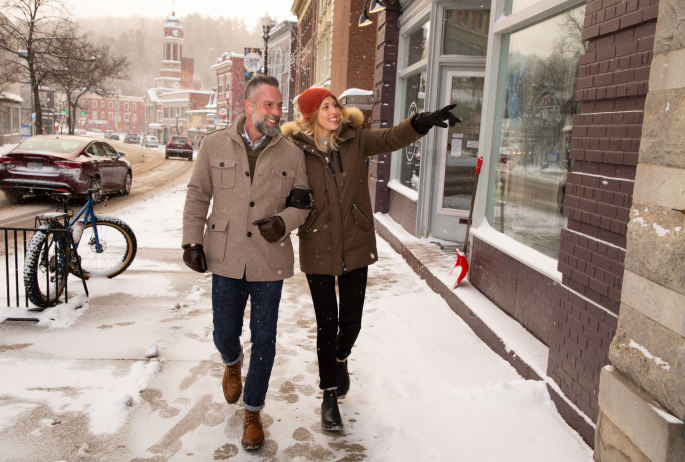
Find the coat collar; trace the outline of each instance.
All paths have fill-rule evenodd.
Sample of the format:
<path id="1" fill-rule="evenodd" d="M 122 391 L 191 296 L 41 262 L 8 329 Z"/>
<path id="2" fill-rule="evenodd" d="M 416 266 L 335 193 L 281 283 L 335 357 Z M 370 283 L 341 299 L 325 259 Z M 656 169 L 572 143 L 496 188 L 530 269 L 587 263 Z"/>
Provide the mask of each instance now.
<path id="1" fill-rule="evenodd" d="M 355 137 L 356 132 L 355 130 L 363 125 L 364 117 L 362 112 L 357 108 L 352 107 L 346 108 L 347 114 L 347 118 L 343 120 L 337 130 L 337 133 L 342 143 Z M 293 121 L 282 125 L 281 129 L 284 135 L 285 136 L 293 140 L 298 140 L 312 145 L 316 151 L 314 140 L 310 137 L 300 132 L 297 123 Z"/>

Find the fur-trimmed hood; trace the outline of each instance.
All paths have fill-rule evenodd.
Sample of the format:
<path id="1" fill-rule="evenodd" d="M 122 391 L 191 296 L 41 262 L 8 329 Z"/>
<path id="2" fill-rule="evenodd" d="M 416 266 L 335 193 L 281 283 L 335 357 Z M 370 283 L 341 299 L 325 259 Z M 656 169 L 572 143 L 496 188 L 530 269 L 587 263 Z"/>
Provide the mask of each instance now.
<path id="1" fill-rule="evenodd" d="M 355 129 L 361 127 L 364 121 L 364 116 L 361 110 L 355 107 L 351 107 L 349 108 L 345 108 L 348 116 L 343 120 L 342 120 L 337 131 L 339 136 L 340 136 L 349 128 Z M 297 122 L 294 121 L 285 123 L 281 127 L 282 134 L 291 139 L 295 139 L 295 135 L 299 133 L 299 128 Z"/>

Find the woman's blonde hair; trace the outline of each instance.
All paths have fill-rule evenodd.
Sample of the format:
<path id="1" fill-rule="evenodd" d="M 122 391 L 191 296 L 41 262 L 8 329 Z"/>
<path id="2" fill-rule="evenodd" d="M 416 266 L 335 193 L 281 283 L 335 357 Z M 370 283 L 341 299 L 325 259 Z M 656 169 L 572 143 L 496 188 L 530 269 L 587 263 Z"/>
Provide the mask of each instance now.
<path id="1" fill-rule="evenodd" d="M 316 146 L 320 151 L 325 152 L 337 151 L 339 148 L 338 142 L 340 139 L 338 136 L 336 131 L 332 131 L 328 136 L 326 146 L 323 146 L 319 134 L 319 127 L 317 123 L 318 116 L 321 106 L 319 106 L 308 122 L 302 115 L 295 121 L 299 130 L 299 131 L 313 138 Z M 340 111 L 339 120 L 344 121 L 348 119 L 348 114 L 346 110 L 336 99 L 335 102 Z"/>

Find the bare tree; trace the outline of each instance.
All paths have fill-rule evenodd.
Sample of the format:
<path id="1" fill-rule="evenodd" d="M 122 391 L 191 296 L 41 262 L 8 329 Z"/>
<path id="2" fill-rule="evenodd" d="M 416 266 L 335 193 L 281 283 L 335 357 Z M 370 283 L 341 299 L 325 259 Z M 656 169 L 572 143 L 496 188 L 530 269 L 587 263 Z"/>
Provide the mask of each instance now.
<path id="1" fill-rule="evenodd" d="M 74 128 L 80 98 L 89 92 L 103 96 L 111 94 L 107 86 L 112 80 L 128 78 L 128 72 L 129 64 L 127 58 L 112 55 L 108 44 L 95 44 L 91 34 L 77 35 L 75 29 L 67 35 L 58 39 L 59 46 L 63 53 L 57 59 L 60 71 L 53 74 L 50 80 L 54 85 L 62 90 L 66 98 L 67 112 L 67 123 L 70 134 L 74 134 Z"/>
<path id="2" fill-rule="evenodd" d="M 17 56 L 19 65 L 30 80 L 35 115 L 36 134 L 42 134 L 42 114 L 39 95 L 40 87 L 46 83 L 58 69 L 56 59 L 62 56 L 58 39 L 74 27 L 64 0 L 2 0 L 0 7 L 4 13 L 0 18 L 0 49 Z"/>

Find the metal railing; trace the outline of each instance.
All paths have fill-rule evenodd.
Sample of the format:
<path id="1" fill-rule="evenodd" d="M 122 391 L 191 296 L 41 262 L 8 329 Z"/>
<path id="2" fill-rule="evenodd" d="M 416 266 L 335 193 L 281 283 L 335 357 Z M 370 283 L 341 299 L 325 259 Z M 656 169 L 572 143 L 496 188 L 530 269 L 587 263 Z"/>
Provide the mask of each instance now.
<path id="1" fill-rule="evenodd" d="M 37 307 L 29 306 L 29 299 L 24 289 L 24 307 L 20 306 L 21 292 L 20 287 L 23 288 L 23 280 L 23 268 L 20 272 L 20 250 L 23 257 L 21 263 L 25 264 L 27 245 L 35 232 L 47 233 L 46 239 L 43 244 L 46 252 L 50 242 L 49 234 L 63 233 L 77 264 L 79 274 L 83 274 L 76 247 L 70 229 L 58 228 L 22 228 L 0 227 L 0 232 L 4 233 L 5 273 L 4 283 L 5 287 L 3 294 L 6 301 L 6 306 L 10 308 L 25 308 L 29 311 L 35 311 L 40 312 L 49 307 L 50 293 L 50 265 L 45 265 L 46 276 L 45 281 L 47 306 Z M 66 262 L 61 268 L 55 269 L 63 271 L 64 284 L 64 300 L 68 301 L 68 279 L 70 262 Z M 40 321 L 36 318 L 16 318 L 10 317 L 5 319 L 11 321 Z M 85 278 L 81 277 L 85 293 L 89 296 Z M 13 259 L 14 266 L 13 270 L 9 267 Z M 30 238 L 26 233 L 32 233 Z M 13 243 L 10 246 L 10 236 Z M 12 281 L 11 273 L 14 277 Z"/>

